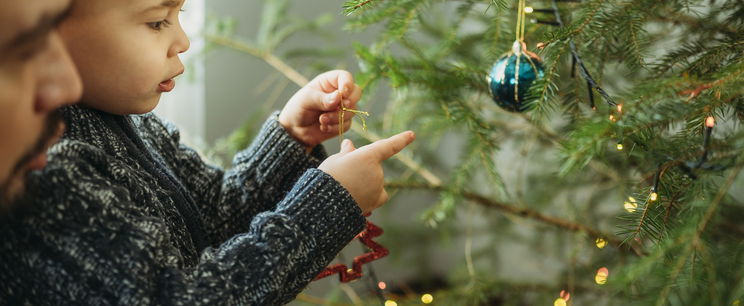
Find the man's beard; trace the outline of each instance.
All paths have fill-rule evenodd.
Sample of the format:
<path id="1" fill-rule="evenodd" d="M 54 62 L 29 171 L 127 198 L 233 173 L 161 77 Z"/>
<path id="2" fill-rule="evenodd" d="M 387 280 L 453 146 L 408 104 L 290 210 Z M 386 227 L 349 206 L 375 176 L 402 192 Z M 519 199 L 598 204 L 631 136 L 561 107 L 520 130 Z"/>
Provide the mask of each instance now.
<path id="1" fill-rule="evenodd" d="M 36 143 L 27 153 L 22 156 L 16 164 L 8 177 L 6 182 L 0 182 L 0 214 L 15 206 L 22 205 L 26 205 L 27 199 L 23 195 L 26 184 L 28 180 L 28 173 L 20 173 L 26 170 L 27 165 L 40 154 L 44 153 L 50 143 L 57 135 L 60 125 L 63 121 L 62 113 L 58 110 L 54 110 L 48 117 L 45 123 L 45 127 Z M 13 179 L 22 175 L 24 178 L 24 183 L 22 189 L 16 192 L 12 195 L 10 190 Z"/>

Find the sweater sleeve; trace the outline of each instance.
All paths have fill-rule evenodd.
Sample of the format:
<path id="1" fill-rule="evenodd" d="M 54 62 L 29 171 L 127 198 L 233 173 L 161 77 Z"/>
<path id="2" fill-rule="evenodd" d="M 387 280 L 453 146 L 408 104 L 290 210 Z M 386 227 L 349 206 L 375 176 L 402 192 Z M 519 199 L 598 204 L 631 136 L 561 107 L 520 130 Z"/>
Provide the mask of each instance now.
<path id="1" fill-rule="evenodd" d="M 231 168 L 226 170 L 207 164 L 197 152 L 181 143 L 179 131 L 171 124 L 164 122 L 154 115 L 143 117 L 141 123 L 147 132 L 143 136 L 156 137 L 149 142 L 173 170 L 197 202 L 207 231 L 213 243 L 219 243 L 234 235 L 248 230 L 249 221 L 259 213 L 273 210 L 297 181 L 308 169 L 317 167 L 326 156 L 324 148 L 319 145 L 308 155 L 303 146 L 290 136 L 278 121 L 278 112 L 274 112 L 266 121 L 250 146 L 234 156 Z"/>
<path id="2" fill-rule="evenodd" d="M 291 301 L 305 286 L 364 227 L 364 220 L 359 209 L 347 191 L 328 175 L 316 169 L 306 170 L 292 188 L 279 202 L 275 210 L 260 213 L 251 221 L 247 232 L 236 235 L 216 247 L 205 250 L 195 268 L 183 268 L 169 239 L 165 225 L 156 218 L 148 217 L 140 205 L 129 202 L 128 190 L 109 183 L 92 169 L 68 167 L 62 171 L 48 171 L 44 183 L 36 185 L 34 191 L 43 193 L 44 199 L 37 202 L 36 213 L 22 218 L 16 223 L 2 224 L 0 228 L 6 236 L 1 243 L 0 303 L 52 305 L 86 304 L 93 305 L 279 305 Z"/>

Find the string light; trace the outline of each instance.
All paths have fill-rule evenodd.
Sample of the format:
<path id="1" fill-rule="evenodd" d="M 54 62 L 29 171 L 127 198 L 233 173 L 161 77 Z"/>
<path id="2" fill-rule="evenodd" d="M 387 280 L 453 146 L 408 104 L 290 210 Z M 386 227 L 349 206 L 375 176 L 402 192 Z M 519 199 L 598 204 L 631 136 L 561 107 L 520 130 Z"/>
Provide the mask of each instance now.
<path id="1" fill-rule="evenodd" d="M 567 301 L 562 298 L 558 297 L 554 302 L 554 306 L 565 306 L 567 305 Z"/>
<path id="2" fill-rule="evenodd" d="M 524 8 L 524 12 L 527 13 L 533 13 L 534 11 L 533 7 L 528 6 Z"/>
<path id="3" fill-rule="evenodd" d="M 622 143 L 618 143 L 617 146 L 616 145 L 618 151 L 622 151 L 624 147 Z"/>
<path id="4" fill-rule="evenodd" d="M 602 238 L 597 238 L 595 241 L 596 246 L 600 249 L 602 249 L 607 245 L 607 241 Z"/>
<path id="5" fill-rule="evenodd" d="M 387 306 L 396 306 L 398 305 L 397 302 L 396 302 L 392 300 L 387 300 L 384 305 Z"/>
<path id="6" fill-rule="evenodd" d="M 428 304 L 432 303 L 434 298 L 433 297 L 432 295 L 427 293 L 427 294 L 422 295 L 421 300 L 424 304 Z"/>
<path id="7" fill-rule="evenodd" d="M 378 288 L 381 290 L 387 289 L 386 288 L 386 283 L 384 281 L 380 281 L 378 284 Z"/>
<path id="8" fill-rule="evenodd" d="M 622 104 L 619 104 L 615 107 L 617 108 L 617 112 L 621 114 L 622 114 L 622 110 L 623 106 Z"/>
<path id="9" fill-rule="evenodd" d="M 650 201 L 656 201 L 658 198 L 658 194 L 656 192 L 652 192 L 649 197 Z"/>
<path id="10" fill-rule="evenodd" d="M 561 290 L 559 297 L 554 302 L 554 306 L 566 306 L 568 301 L 570 300 L 570 293 L 564 290 Z"/>
<path id="11" fill-rule="evenodd" d="M 628 197 L 628 201 L 625 201 L 624 203 L 624 207 L 626 210 L 627 211 L 631 213 L 634 212 L 638 205 L 637 206 L 637 201 L 636 199 L 632 197 Z"/>
<path id="12" fill-rule="evenodd" d="M 706 127 L 704 131 L 703 149 L 703 153 L 698 161 L 693 168 L 697 169 L 703 166 L 703 165 L 707 160 L 708 153 L 710 141 L 713 129 L 715 125 L 715 119 L 712 115 L 705 118 L 705 125 Z"/>
<path id="13" fill-rule="evenodd" d="M 602 267 L 597 270 L 595 277 L 595 281 L 597 284 L 602 285 L 606 284 L 609 273 L 608 269 L 606 267 Z"/>
<path id="14" fill-rule="evenodd" d="M 615 116 L 613 115 L 609 115 L 609 120 L 613 122 L 617 121 L 616 120 Z"/>

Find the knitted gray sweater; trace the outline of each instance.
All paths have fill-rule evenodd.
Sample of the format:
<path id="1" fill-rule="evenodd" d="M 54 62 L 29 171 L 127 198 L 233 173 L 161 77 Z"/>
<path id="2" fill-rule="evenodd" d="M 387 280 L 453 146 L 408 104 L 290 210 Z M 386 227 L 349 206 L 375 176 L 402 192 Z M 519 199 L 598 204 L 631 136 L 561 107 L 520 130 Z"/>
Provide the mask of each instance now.
<path id="1" fill-rule="evenodd" d="M 0 220 L 0 305 L 32 304 L 37 305 L 275 305 L 290 302 L 364 226 L 364 218 L 354 200 L 339 183 L 316 167 L 325 154 L 320 147 L 309 155 L 278 123 L 275 115 L 268 119 L 252 145 L 235 157 L 232 169 L 227 171 L 207 165 L 194 151 L 180 143 L 178 130 L 151 114 L 140 116 L 115 116 L 76 106 L 64 109 L 68 129 L 62 141 L 50 150 L 50 165 L 35 176 L 28 190 L 34 202 Z"/>

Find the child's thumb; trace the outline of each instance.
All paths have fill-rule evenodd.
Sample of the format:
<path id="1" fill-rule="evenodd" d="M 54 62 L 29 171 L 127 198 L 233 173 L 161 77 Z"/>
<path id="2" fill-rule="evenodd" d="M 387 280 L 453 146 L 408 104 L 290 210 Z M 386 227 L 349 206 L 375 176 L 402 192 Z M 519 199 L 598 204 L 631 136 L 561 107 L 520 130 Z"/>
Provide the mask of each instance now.
<path id="1" fill-rule="evenodd" d="M 351 140 L 347 139 L 344 139 L 341 144 L 341 153 L 349 153 L 355 150 L 356 149 L 354 145 Z"/>

